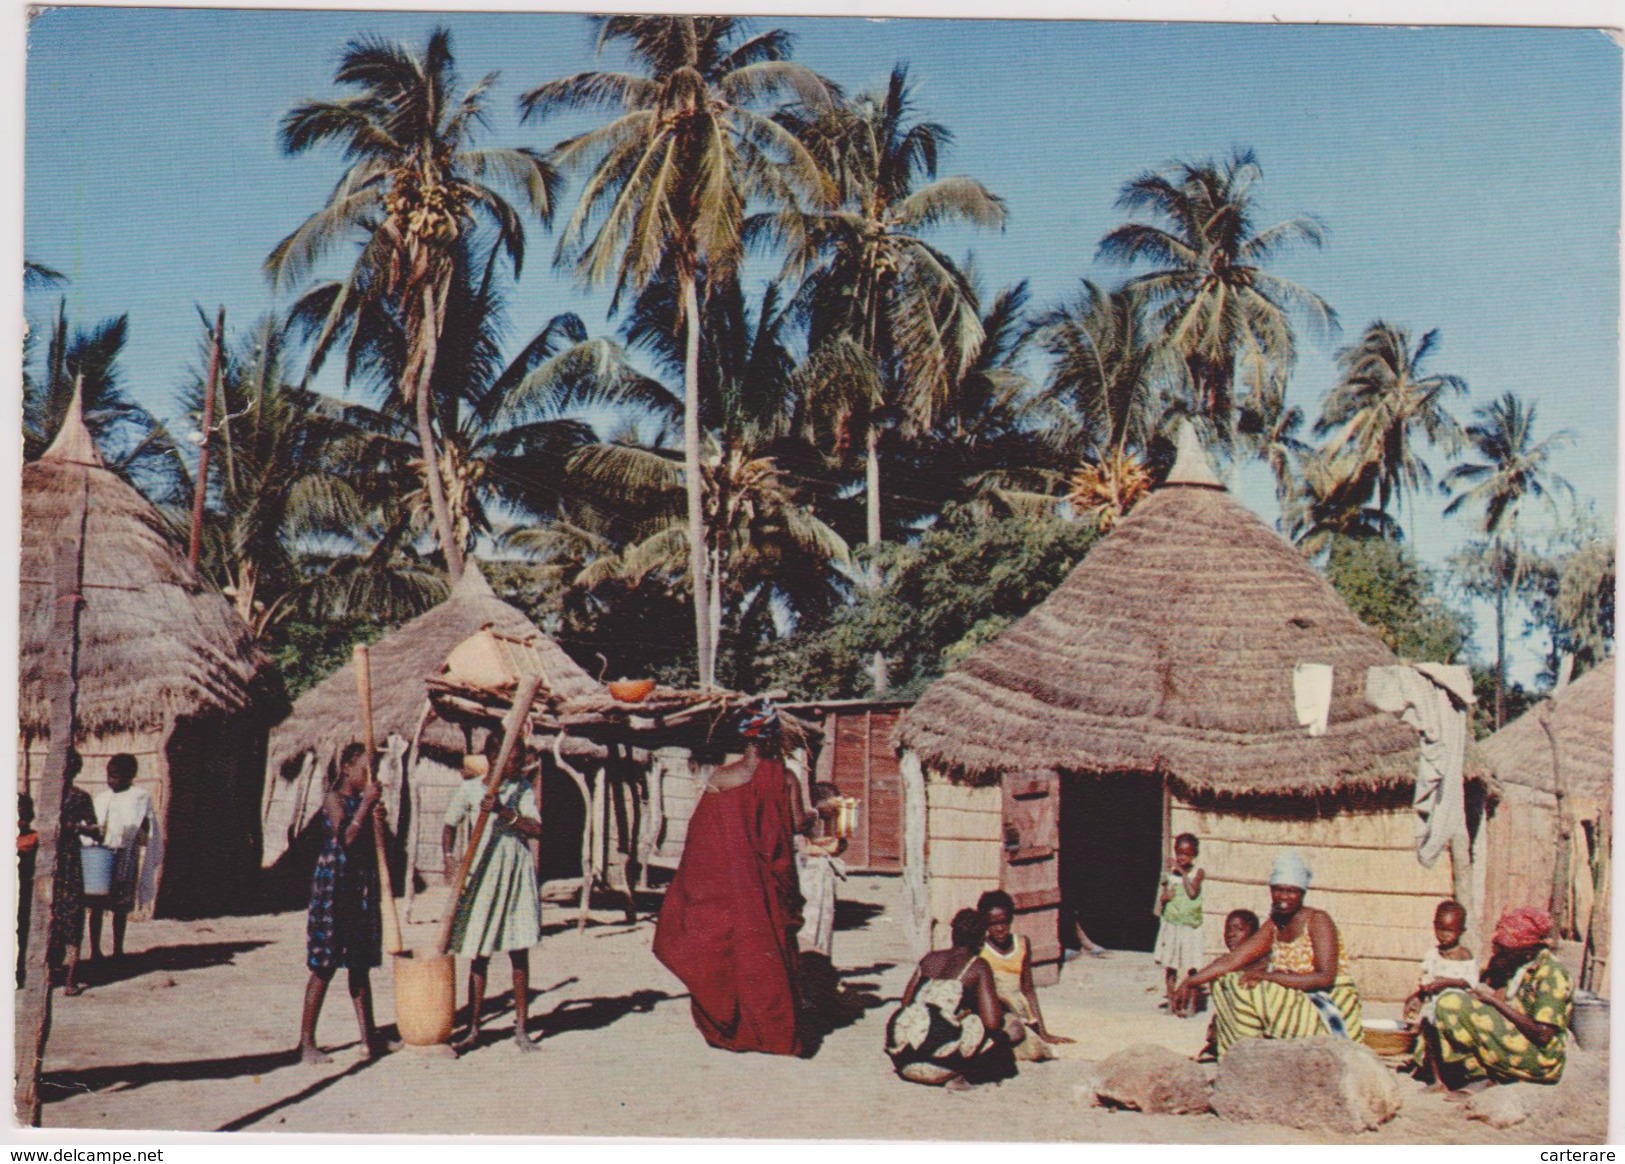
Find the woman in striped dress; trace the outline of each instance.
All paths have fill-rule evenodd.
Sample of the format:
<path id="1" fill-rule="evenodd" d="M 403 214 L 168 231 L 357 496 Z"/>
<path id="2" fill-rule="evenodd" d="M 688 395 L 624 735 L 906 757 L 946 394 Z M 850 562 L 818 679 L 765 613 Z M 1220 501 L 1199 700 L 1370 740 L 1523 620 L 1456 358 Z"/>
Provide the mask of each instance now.
<path id="1" fill-rule="evenodd" d="M 1279 856 L 1270 874 L 1271 915 L 1255 935 L 1185 979 L 1179 991 L 1183 1005 L 1189 1005 L 1197 989 L 1211 984 L 1218 1052 L 1221 1057 L 1240 1039 L 1260 1037 L 1282 1039 L 1331 1035 L 1360 1040 L 1363 1034 L 1361 1002 L 1348 968 L 1348 954 L 1328 913 L 1302 904 L 1311 879 L 1310 870 L 1295 850 Z M 1247 969 L 1249 962 L 1268 956 L 1268 970 Z"/>

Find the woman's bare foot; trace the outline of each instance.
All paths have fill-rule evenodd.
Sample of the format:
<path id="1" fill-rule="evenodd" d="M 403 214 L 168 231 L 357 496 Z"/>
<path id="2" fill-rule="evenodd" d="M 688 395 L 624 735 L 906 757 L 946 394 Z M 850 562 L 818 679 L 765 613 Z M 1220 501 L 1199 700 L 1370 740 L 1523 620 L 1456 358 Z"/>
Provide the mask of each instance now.
<path id="1" fill-rule="evenodd" d="M 387 1054 L 399 1051 L 403 1044 L 398 1040 L 385 1040 L 378 1037 L 368 1041 L 363 1053 L 364 1058 L 368 1060 L 376 1060 Z"/>
<path id="2" fill-rule="evenodd" d="M 461 1053 L 472 1049 L 478 1044 L 480 1033 L 479 1027 L 468 1030 L 461 1038 L 453 1040 L 451 1044 L 454 1051 Z"/>
<path id="3" fill-rule="evenodd" d="M 516 1030 L 514 1034 L 514 1040 L 518 1050 L 524 1053 L 534 1053 L 540 1050 L 539 1043 L 533 1041 L 526 1031 Z"/>
<path id="4" fill-rule="evenodd" d="M 65 986 L 63 993 L 67 997 L 76 997 L 83 994 L 87 988 L 81 984 L 69 984 Z"/>
<path id="5" fill-rule="evenodd" d="M 332 1063 L 331 1057 L 323 1052 L 313 1044 L 301 1044 L 298 1049 L 301 1063 L 307 1065 L 320 1065 Z"/>

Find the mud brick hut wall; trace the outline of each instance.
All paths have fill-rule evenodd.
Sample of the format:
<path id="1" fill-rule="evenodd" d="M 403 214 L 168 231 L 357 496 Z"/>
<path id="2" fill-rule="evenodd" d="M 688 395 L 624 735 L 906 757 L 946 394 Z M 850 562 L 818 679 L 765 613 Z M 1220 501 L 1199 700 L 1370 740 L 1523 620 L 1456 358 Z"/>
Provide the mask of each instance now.
<path id="1" fill-rule="evenodd" d="M 49 751 L 49 679 L 43 672 L 52 625 L 55 542 L 83 493 L 87 499 L 75 746 L 84 762 L 76 783 L 93 796 L 104 788 L 106 760 L 121 751 L 136 756 L 137 785 L 151 791 L 166 843 L 156 913 L 196 915 L 244 907 L 252 903 L 259 860 L 258 790 L 270 725 L 288 710 L 280 685 L 248 628 L 225 598 L 194 572 L 149 503 L 102 464 L 75 399 L 53 445 L 40 459 L 23 467 L 21 551 L 19 791 L 32 791 Z"/>
<path id="2" fill-rule="evenodd" d="M 1589 859 L 1602 846 L 1606 870 L 1612 872 L 1610 852 L 1615 680 L 1615 660 L 1608 659 L 1483 742 L 1482 753 L 1502 785 L 1503 797 L 1487 824 L 1491 848 L 1487 878 L 1486 913 L 1491 919 L 1505 908 L 1531 905 L 1552 908 L 1560 839 L 1557 789 L 1560 769 L 1570 833 L 1568 893 L 1576 932 L 1583 936 Z M 1611 940 L 1607 905 L 1600 909 L 1593 938 L 1602 967 L 1593 977 L 1597 993 L 1608 996 L 1606 966 Z"/>
<path id="3" fill-rule="evenodd" d="M 454 725 L 432 719 L 418 735 L 427 708 L 425 680 L 441 673 L 447 657 L 457 645 L 487 627 L 502 635 L 533 640 L 545 667 L 545 690 L 565 697 L 596 693 L 601 686 L 517 609 L 496 596 L 473 560 L 444 602 L 387 634 L 370 648 L 374 729 L 380 745 L 395 736 L 409 747 L 416 738 L 419 747 L 404 781 L 386 789 L 386 805 L 398 834 L 392 865 L 399 874 L 409 869 L 440 877 L 442 819 L 453 789 L 461 779 L 461 756 L 478 743 Z M 262 785 L 261 814 L 265 839 L 263 864 L 286 874 L 290 893 L 302 891 L 315 855 L 307 831 L 322 799 L 323 780 L 344 745 L 363 736 L 355 667 L 351 661 L 299 697 L 290 716 L 271 734 L 268 760 L 256 778 Z M 546 851 L 580 852 L 580 819 L 577 813 L 571 838 L 543 838 Z M 566 804 L 580 799 L 567 779 L 553 771 Z M 555 812 L 555 824 L 572 814 Z"/>
<path id="4" fill-rule="evenodd" d="M 927 690 L 899 724 L 905 803 L 905 873 L 916 945 L 941 946 L 952 914 L 997 885 L 1017 899 L 1017 929 L 1032 938 L 1040 982 L 1057 972 L 1063 882 L 1085 907 L 1106 901 L 1153 933 L 1152 908 L 1173 835 L 1195 833 L 1206 873 L 1204 939 L 1210 954 L 1222 951 L 1222 918 L 1235 907 L 1267 912 L 1267 871 L 1281 849 L 1298 848 L 1315 871 L 1309 902 L 1333 914 L 1363 993 L 1372 1000 L 1403 999 L 1431 941 L 1431 912 L 1458 882 L 1448 854 L 1426 869 L 1415 856 L 1416 818 L 1410 805 L 1419 751 L 1414 730 L 1364 703 L 1366 671 L 1399 661 L 1288 544 L 1228 495 L 1188 445 L 1166 484 L 1140 504 L 1046 601 Z M 1313 738 L 1295 717 L 1293 671 L 1299 661 L 1331 664 L 1334 678 L 1327 732 Z M 1111 838 L 1118 822 L 1078 811 L 1109 794 L 1134 801 L 1140 824 L 1133 869 L 1097 859 L 1087 848 Z M 1469 750 L 1469 826 L 1494 794 L 1480 758 Z M 1474 866 L 1461 880 L 1484 876 L 1484 830 L 1478 829 Z"/>

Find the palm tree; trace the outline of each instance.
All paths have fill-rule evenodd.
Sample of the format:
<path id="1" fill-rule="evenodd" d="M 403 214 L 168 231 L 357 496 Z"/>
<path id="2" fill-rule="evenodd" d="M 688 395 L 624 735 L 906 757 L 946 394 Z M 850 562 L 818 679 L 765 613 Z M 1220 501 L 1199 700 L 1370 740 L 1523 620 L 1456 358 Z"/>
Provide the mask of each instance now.
<path id="1" fill-rule="evenodd" d="M 1043 392 L 1069 409 L 1078 424 L 1076 439 L 1082 449 L 1102 455 L 1146 451 L 1167 410 L 1157 380 L 1160 351 L 1144 325 L 1141 296 L 1129 289 L 1107 290 L 1086 279 L 1076 297 L 1044 313 L 1034 322 L 1031 341 L 1052 360 Z"/>
<path id="2" fill-rule="evenodd" d="M 1302 286 L 1268 272 L 1264 266 L 1289 246 L 1301 243 L 1320 247 L 1326 231 L 1316 218 L 1301 215 L 1254 231 L 1254 186 L 1263 173 L 1252 150 L 1239 150 L 1226 162 L 1179 163 L 1162 172 L 1146 172 L 1123 185 L 1116 205 L 1131 212 L 1148 211 L 1158 222 L 1130 222 L 1106 234 L 1098 248 L 1101 257 L 1127 264 L 1147 259 L 1156 269 L 1133 278 L 1127 286 L 1147 297 L 1166 341 L 1186 365 L 1196 411 L 1209 420 L 1225 443 L 1232 431 L 1233 387 L 1239 360 L 1256 373 L 1284 374 L 1294 362 L 1296 342 L 1290 315 L 1297 311 L 1328 332 L 1336 329 L 1336 314 L 1322 298 Z"/>
<path id="3" fill-rule="evenodd" d="M 951 388 L 946 406 L 939 410 L 931 427 L 907 442 L 897 441 L 885 468 L 898 499 L 893 508 L 903 510 L 914 529 L 935 519 L 948 504 L 963 504 L 980 513 L 1034 515 L 1053 512 L 1059 504 L 1077 442 L 1075 417 L 1049 393 L 1035 389 L 1022 369 L 1032 330 L 1025 318 L 1029 289 L 1024 281 L 999 292 L 977 322 L 982 336 L 968 365 Z M 973 271 L 966 270 L 967 280 L 976 301 L 982 301 Z"/>
<path id="4" fill-rule="evenodd" d="M 359 254 L 346 280 L 322 289 L 319 301 L 325 313 L 310 357 L 312 373 L 343 329 L 365 336 L 367 314 L 388 316 L 407 338 L 406 361 L 397 388 L 402 400 L 413 407 L 435 531 L 453 581 L 463 573 L 463 555 L 454 533 L 433 432 L 432 386 L 454 265 L 454 245 L 481 224 L 491 227 L 517 278 L 523 263 L 525 232 L 521 214 L 489 182 L 508 187 L 546 224 L 552 215 L 556 174 L 540 156 L 526 149 L 471 149 L 474 132 L 484 121 L 485 98 L 497 74 L 487 75 L 458 98 L 449 31 L 437 27 L 419 54 L 398 43 L 365 37 L 347 43 L 334 80 L 358 91 L 345 99 L 303 102 L 284 117 L 279 134 L 283 152 L 295 156 L 320 143 L 339 143 L 351 163 L 325 205 L 279 244 L 264 264 L 275 286 L 299 280 L 330 248 L 347 239 L 359 242 Z"/>
<path id="5" fill-rule="evenodd" d="M 622 43 L 643 73 L 592 71 L 553 81 L 526 92 L 519 100 L 523 119 L 579 108 L 608 108 L 618 114 L 609 124 L 560 142 L 552 156 L 559 168 L 591 170 L 558 246 L 560 261 L 573 261 L 582 280 L 591 286 L 613 279 L 617 305 L 622 292 L 640 290 L 667 268 L 676 282 L 685 338 L 684 413 L 684 469 L 700 684 L 708 689 L 715 681 L 707 601 L 699 397 L 700 283 L 729 277 L 740 260 L 746 205 L 752 198 L 789 205 L 800 195 L 822 203 L 831 199 L 830 183 L 804 145 L 753 105 L 790 95 L 812 109 L 829 105 L 834 91 L 819 75 L 788 60 L 792 37 L 781 29 L 747 37 L 745 22 L 732 17 L 616 16 L 596 18 L 598 50 Z"/>
<path id="6" fill-rule="evenodd" d="M 506 516 L 528 523 L 546 518 L 564 504 L 570 457 L 597 437 L 579 413 L 595 407 L 627 403 L 659 408 L 675 403 L 663 387 L 632 369 L 614 342 L 589 338 L 581 319 L 567 312 L 552 319 L 508 360 L 502 350 L 509 327 L 503 292 L 493 278 L 493 255 L 481 260 L 476 245 L 463 240 L 454 247 L 444 305 L 443 333 L 429 394 L 440 439 L 437 451 L 454 547 L 464 553 L 480 534 L 495 532 Z M 376 329 L 368 329 L 353 353 L 355 374 L 379 383 L 398 383 L 410 358 L 409 336 L 391 320 L 383 320 Z M 392 465 L 416 465 L 415 479 L 426 482 L 420 436 L 413 417 L 393 398 L 384 408 L 369 413 L 377 457 Z M 432 498 L 421 488 L 403 488 L 399 498 L 419 528 L 433 523 Z M 315 326 L 314 315 L 300 317 L 305 326 Z"/>
<path id="7" fill-rule="evenodd" d="M 442 593 L 438 581 L 402 568 L 390 548 L 401 542 L 406 523 L 384 516 L 398 507 L 399 482 L 377 458 L 368 410 L 340 403 L 288 382 L 284 328 L 272 317 L 260 320 L 239 344 L 223 343 L 216 400 L 219 414 L 210 437 L 219 454 L 211 459 L 200 569 L 214 577 L 246 623 L 263 639 L 295 610 L 320 617 L 336 604 L 354 609 L 364 585 L 368 593 L 367 612 L 384 619 L 421 610 Z M 182 391 L 183 405 L 193 417 L 201 413 L 207 377 L 196 372 Z M 206 319 L 206 348 L 213 345 L 212 327 Z"/>
<path id="8" fill-rule="evenodd" d="M 1467 394 L 1468 386 L 1460 376 L 1424 372 L 1423 365 L 1439 344 L 1437 329 L 1426 332 L 1413 349 L 1409 330 L 1377 320 L 1369 326 L 1359 341 L 1336 354 L 1342 377 L 1324 400 L 1316 431 L 1319 435 L 1341 430 L 1329 446 L 1332 454 L 1350 453 L 1362 474 L 1369 467 L 1379 510 L 1388 514 L 1391 502 L 1431 483 L 1431 471 L 1415 449 L 1417 437 L 1424 438 L 1430 448 L 1442 446 L 1451 455 L 1459 448 L 1460 429 L 1444 403 L 1448 394 Z"/>
<path id="9" fill-rule="evenodd" d="M 823 214 L 781 214 L 769 233 L 789 243 L 786 275 L 805 278 L 801 298 L 815 363 L 827 345 L 851 345 L 856 352 L 828 354 L 831 372 L 824 390 L 833 392 L 864 439 L 868 509 L 867 540 L 872 550 L 883 538 L 879 447 L 888 412 L 899 413 L 906 436 L 928 431 L 939 413 L 952 407 L 952 394 L 976 358 L 983 338 L 975 294 L 965 273 L 922 236 L 933 226 L 955 224 L 1003 228 L 1005 203 L 975 179 L 959 176 L 937 179 L 938 157 L 952 144 L 953 134 L 940 123 L 916 120 L 905 66 L 897 65 L 885 89 L 817 113 L 791 109 L 780 118 L 835 178 L 841 205 Z"/>
<path id="10" fill-rule="evenodd" d="M 1328 549 L 1334 539 L 1384 538 L 1398 541 L 1403 536 L 1400 526 L 1390 515 L 1369 503 L 1374 490 L 1374 468 L 1362 466 L 1351 452 L 1336 453 L 1325 449 L 1310 449 L 1296 453 L 1297 486 L 1283 507 L 1282 524 L 1305 556 L 1316 557 Z"/>
<path id="11" fill-rule="evenodd" d="M 1534 436 L 1537 409 L 1509 391 L 1496 400 L 1475 410 L 1476 421 L 1466 427 L 1466 438 L 1480 459 L 1464 461 L 1451 469 L 1440 482 L 1441 490 L 1460 488 L 1443 510 L 1447 517 L 1469 504 L 1482 510 L 1479 528 L 1488 540 L 1486 560 L 1495 604 L 1497 646 L 1496 669 L 1496 728 L 1501 727 L 1504 717 L 1506 608 L 1513 589 L 1521 581 L 1522 561 L 1519 522 L 1526 499 L 1544 499 L 1556 491 L 1572 494 L 1572 485 L 1551 470 L 1552 455 L 1574 439 L 1566 429 L 1537 442 Z"/>
<path id="12" fill-rule="evenodd" d="M 1268 467 L 1276 483 L 1276 495 L 1281 514 L 1281 528 L 1285 529 L 1294 496 L 1299 487 L 1294 472 L 1294 463 L 1309 453 L 1309 446 L 1298 435 L 1305 418 L 1302 408 L 1285 402 L 1286 384 L 1278 380 L 1264 379 L 1255 384 L 1238 406 L 1237 432 L 1243 446 Z"/>
<path id="13" fill-rule="evenodd" d="M 128 394 L 119 364 L 128 336 L 128 316 L 105 319 L 89 329 L 71 328 L 62 299 L 50 332 L 42 375 L 24 374 L 23 435 L 25 460 L 36 460 L 55 439 L 76 389 L 80 395 L 85 422 L 107 467 L 124 478 L 160 506 L 186 497 L 185 486 L 177 472 L 174 441 L 166 428 Z"/>

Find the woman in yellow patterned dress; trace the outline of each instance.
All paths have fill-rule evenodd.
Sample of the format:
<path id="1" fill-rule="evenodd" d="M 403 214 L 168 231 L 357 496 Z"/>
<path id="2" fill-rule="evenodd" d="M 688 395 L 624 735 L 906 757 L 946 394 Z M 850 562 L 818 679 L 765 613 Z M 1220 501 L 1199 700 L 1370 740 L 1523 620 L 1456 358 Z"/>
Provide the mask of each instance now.
<path id="1" fill-rule="evenodd" d="M 1423 1069 L 1441 1086 L 1454 1091 L 1466 1085 L 1511 1082 L 1556 1083 L 1562 1075 L 1566 1058 L 1566 1037 L 1573 1011 L 1573 983 L 1548 948 L 1552 924 L 1550 915 L 1541 909 L 1526 908 L 1507 911 L 1498 922 L 1493 938 L 1493 953 L 1483 975 L 1485 982 L 1471 991 L 1450 988 L 1438 994 L 1433 1020 L 1422 1024 Z"/>
<path id="2" fill-rule="evenodd" d="M 1184 980 L 1176 996 L 1179 1005 L 1189 1007 L 1200 987 L 1211 985 L 1217 1049 L 1219 1056 L 1244 1037 L 1284 1039 L 1331 1035 L 1360 1040 L 1363 1034 L 1361 999 L 1349 972 L 1348 954 L 1329 914 L 1302 904 L 1312 876 L 1307 865 L 1294 850 L 1278 857 L 1269 876 L 1271 915 L 1253 936 Z M 1249 969 L 1249 964 L 1268 956 L 1266 970 Z"/>

